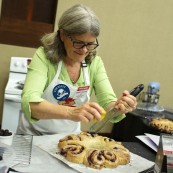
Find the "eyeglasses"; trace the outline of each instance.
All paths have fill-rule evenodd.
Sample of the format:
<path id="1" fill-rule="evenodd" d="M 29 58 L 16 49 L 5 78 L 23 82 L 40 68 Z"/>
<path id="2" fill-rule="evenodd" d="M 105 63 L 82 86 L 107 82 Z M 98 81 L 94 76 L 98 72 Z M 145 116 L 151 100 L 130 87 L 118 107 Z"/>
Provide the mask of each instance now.
<path id="1" fill-rule="evenodd" d="M 93 42 L 89 43 L 86 43 L 82 41 L 79 41 L 75 40 L 70 36 L 68 36 L 72 42 L 73 43 L 73 47 L 77 49 L 81 49 L 86 46 L 87 50 L 93 50 L 97 48 L 99 46 L 98 41 L 96 38 L 96 43 L 91 43 Z"/>

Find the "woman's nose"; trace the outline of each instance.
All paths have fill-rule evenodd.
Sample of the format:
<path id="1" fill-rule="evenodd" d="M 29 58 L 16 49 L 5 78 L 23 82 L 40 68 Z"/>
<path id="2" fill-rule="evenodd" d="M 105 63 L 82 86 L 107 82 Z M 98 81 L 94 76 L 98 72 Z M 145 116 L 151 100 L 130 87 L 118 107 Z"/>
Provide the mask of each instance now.
<path id="1" fill-rule="evenodd" d="M 85 46 L 87 45 L 83 46 L 80 50 L 87 52 L 88 52 L 87 46 Z"/>

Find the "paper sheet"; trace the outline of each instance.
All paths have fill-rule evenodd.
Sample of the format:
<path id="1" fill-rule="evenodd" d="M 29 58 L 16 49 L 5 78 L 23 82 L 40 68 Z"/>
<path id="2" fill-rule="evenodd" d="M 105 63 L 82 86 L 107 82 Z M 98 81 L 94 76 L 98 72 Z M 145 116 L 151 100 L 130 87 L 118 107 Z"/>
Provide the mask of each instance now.
<path id="1" fill-rule="evenodd" d="M 42 149 L 47 152 L 51 155 L 60 160 L 72 168 L 80 172 L 85 173 L 97 173 L 95 172 L 104 173 L 128 173 L 138 173 L 147 169 L 151 168 L 154 164 L 154 162 L 152 162 L 135 154 L 131 153 L 131 160 L 129 164 L 125 165 L 121 165 L 116 168 L 112 169 L 104 168 L 100 170 L 89 168 L 82 164 L 78 164 L 67 161 L 64 157 L 65 156 L 60 155 L 57 146 L 57 144 L 59 140 L 60 139 L 66 135 L 53 135 L 38 137 L 39 140 L 33 139 L 36 141 L 35 144 L 36 145 Z"/>
<path id="2" fill-rule="evenodd" d="M 159 143 L 160 136 L 155 135 L 151 134 L 145 133 L 145 135 L 141 135 L 135 136 L 144 143 L 155 151 L 157 152 L 158 147 Z"/>
<path id="3" fill-rule="evenodd" d="M 146 133 L 144 134 L 149 137 L 158 147 L 159 145 L 160 136 Z"/>

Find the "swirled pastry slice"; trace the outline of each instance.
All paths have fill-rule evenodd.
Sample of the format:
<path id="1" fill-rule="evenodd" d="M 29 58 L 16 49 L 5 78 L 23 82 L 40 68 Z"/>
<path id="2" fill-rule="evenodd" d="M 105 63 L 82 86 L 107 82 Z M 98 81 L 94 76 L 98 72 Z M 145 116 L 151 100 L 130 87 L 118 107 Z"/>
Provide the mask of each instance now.
<path id="1" fill-rule="evenodd" d="M 117 155 L 119 159 L 119 164 L 121 165 L 125 165 L 129 163 L 130 161 L 130 154 L 129 150 L 122 145 L 118 144 L 115 144 L 113 148 L 114 151 Z"/>
<path id="2" fill-rule="evenodd" d="M 68 161 L 75 163 L 83 163 L 83 159 L 86 154 L 86 152 L 85 147 L 74 141 L 70 141 L 63 147 L 62 147 L 61 151 L 61 155 L 64 155 Z"/>
<path id="3" fill-rule="evenodd" d="M 119 158 L 117 154 L 111 150 L 103 150 L 102 149 L 101 154 L 104 156 L 105 160 L 104 166 L 109 168 L 113 168 L 118 166 L 119 164 Z"/>
<path id="4" fill-rule="evenodd" d="M 61 148 L 65 145 L 66 145 L 67 140 L 68 141 L 72 141 L 70 140 L 75 141 L 73 140 L 77 141 L 75 140 L 80 141 L 80 139 L 77 135 L 71 134 L 72 135 L 68 135 L 61 139 L 60 140 L 58 144 L 58 147 Z"/>
<path id="5" fill-rule="evenodd" d="M 119 161 L 118 156 L 115 152 L 108 150 L 98 150 L 90 149 L 92 150 L 88 150 L 84 158 L 84 164 L 89 167 L 97 169 L 100 169 L 104 167 L 110 168 L 114 168 L 118 166 L 119 165 Z"/>
<path id="6" fill-rule="evenodd" d="M 91 149 L 92 150 L 88 150 L 84 158 L 84 162 L 83 162 L 86 166 L 97 169 L 100 169 L 104 167 L 105 159 L 103 155 L 101 154 L 100 150 L 96 150 L 95 148 L 95 150 Z"/>
<path id="7" fill-rule="evenodd" d="M 107 168 L 114 168 L 118 166 L 119 164 L 119 159 L 117 154 L 116 153 L 116 152 L 109 150 L 97 150 L 91 149 L 89 150 L 88 150 L 85 157 L 84 158 L 84 164 L 89 167 L 97 169 L 100 169 L 104 167 Z"/>

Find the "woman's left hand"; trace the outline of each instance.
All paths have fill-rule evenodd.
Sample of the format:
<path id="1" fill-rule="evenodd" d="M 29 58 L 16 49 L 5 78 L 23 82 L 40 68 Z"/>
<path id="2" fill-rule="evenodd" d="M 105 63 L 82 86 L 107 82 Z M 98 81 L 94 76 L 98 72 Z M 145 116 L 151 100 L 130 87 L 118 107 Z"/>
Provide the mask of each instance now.
<path id="1" fill-rule="evenodd" d="M 132 94 L 131 96 L 130 94 L 126 89 L 122 94 L 122 96 L 117 100 L 115 104 L 115 108 L 119 110 L 124 113 L 132 112 L 132 111 L 136 109 L 137 104 L 136 97 L 135 98 Z"/>

